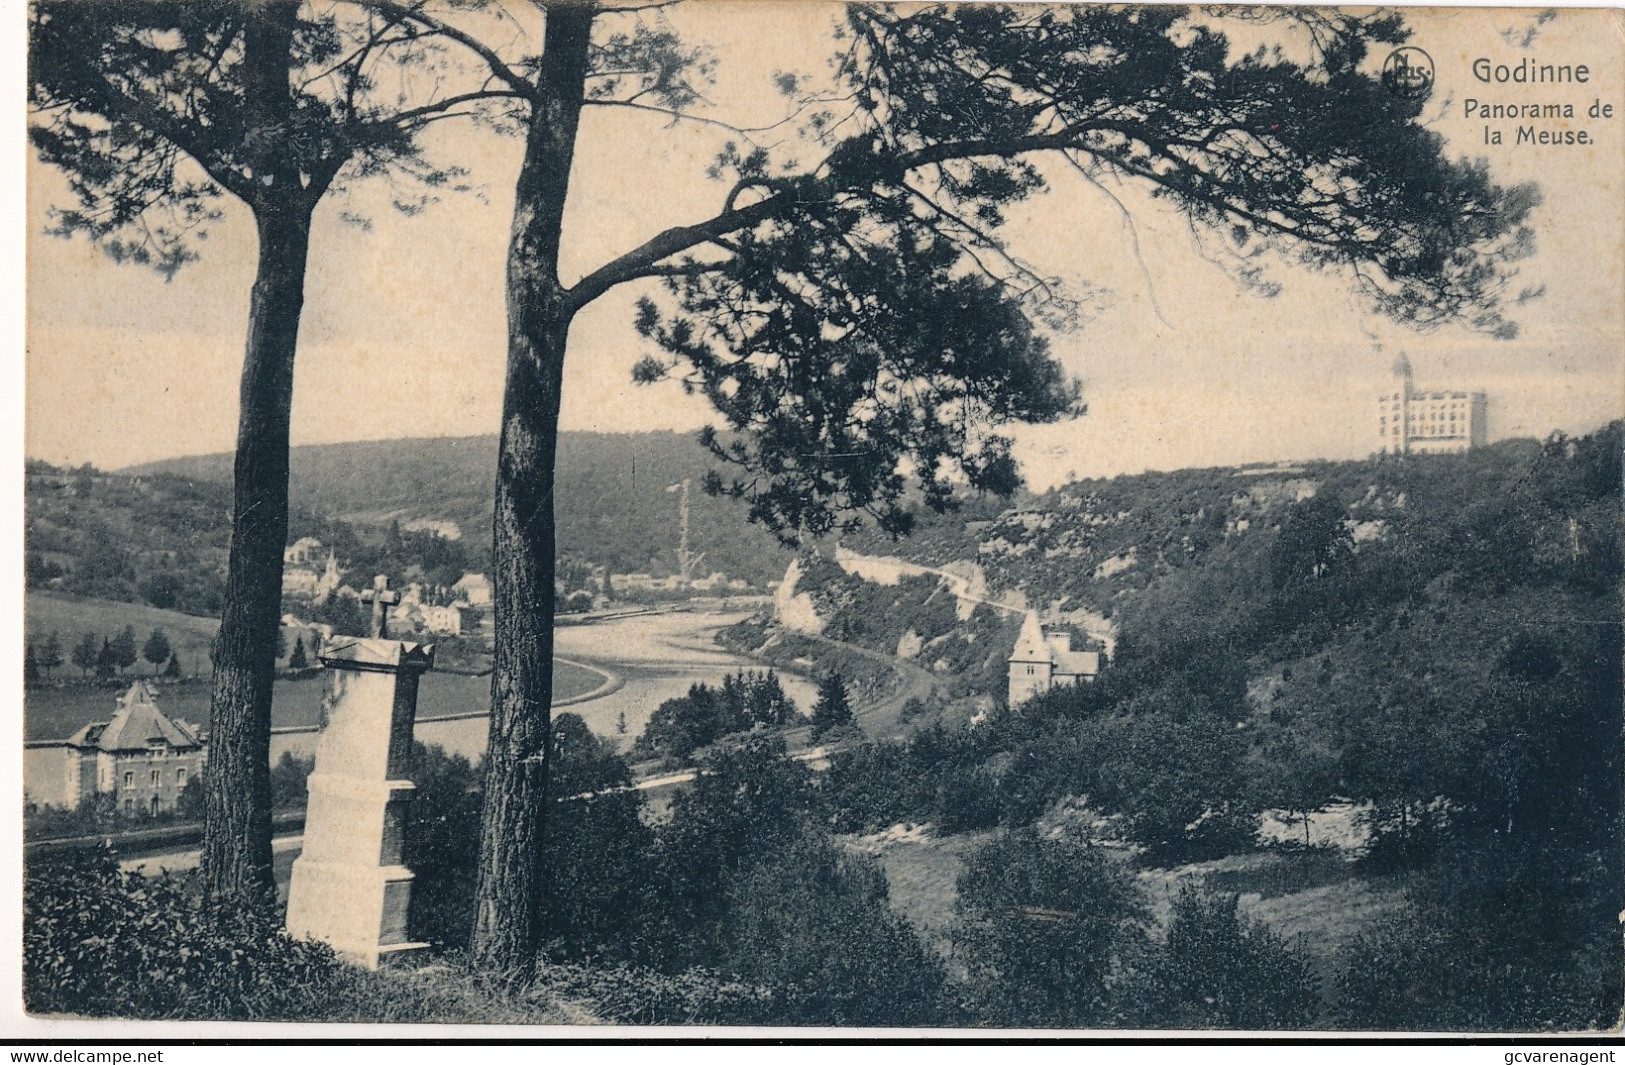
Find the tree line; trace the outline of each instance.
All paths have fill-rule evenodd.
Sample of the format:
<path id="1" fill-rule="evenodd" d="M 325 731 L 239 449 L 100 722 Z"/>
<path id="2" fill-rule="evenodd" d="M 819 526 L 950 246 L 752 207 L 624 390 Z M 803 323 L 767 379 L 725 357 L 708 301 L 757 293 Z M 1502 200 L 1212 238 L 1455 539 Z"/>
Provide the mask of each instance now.
<path id="1" fill-rule="evenodd" d="M 138 644 L 134 626 L 128 626 L 112 637 L 88 632 L 69 650 L 65 659 L 60 634 L 53 630 L 37 643 L 31 639 L 24 640 L 24 679 L 27 684 L 50 680 L 55 670 L 69 662 L 80 671 L 82 676 L 105 680 L 120 676 L 143 659 L 152 667 L 151 675 L 175 679 L 184 675 L 181 662 L 161 627 L 154 628 L 144 643 Z"/>
<path id="2" fill-rule="evenodd" d="M 705 747 L 749 733 L 772 731 L 808 724 L 814 743 L 832 733 L 850 729 L 854 717 L 846 682 L 840 671 L 829 670 L 820 676 L 814 704 L 806 716 L 786 694 L 774 670 L 761 673 L 741 671 L 726 677 L 718 688 L 698 682 L 683 696 L 664 701 L 653 714 L 631 749 L 632 756 L 659 757 L 674 763 L 686 763 Z"/>

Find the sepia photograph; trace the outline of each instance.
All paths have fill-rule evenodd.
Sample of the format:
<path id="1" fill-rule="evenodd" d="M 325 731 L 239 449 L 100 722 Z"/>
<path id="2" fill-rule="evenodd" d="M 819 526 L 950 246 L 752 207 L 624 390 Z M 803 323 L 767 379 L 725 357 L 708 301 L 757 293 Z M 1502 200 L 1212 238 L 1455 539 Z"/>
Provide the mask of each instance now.
<path id="1" fill-rule="evenodd" d="M 26 72 L 21 229 L 26 291 L 20 530 L 21 999 L 15 1038 L 222 1031 L 410 1040 L 429 1026 L 500 1026 L 500 1038 L 972 1036 L 1618 1035 L 1622 1008 L 1622 449 L 1625 445 L 1625 10 L 1574 8 L 831 2 L 827 0 L 34 0 L 9 9 Z"/>

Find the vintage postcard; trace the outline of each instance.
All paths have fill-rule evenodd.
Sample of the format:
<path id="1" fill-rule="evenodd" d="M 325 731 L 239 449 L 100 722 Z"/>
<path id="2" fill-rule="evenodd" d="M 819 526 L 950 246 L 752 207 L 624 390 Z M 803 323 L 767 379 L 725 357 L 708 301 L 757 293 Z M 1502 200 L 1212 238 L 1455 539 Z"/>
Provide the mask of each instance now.
<path id="1" fill-rule="evenodd" d="M 379 1039 L 491 1023 L 522 1038 L 628 1028 L 1163 1033 L 1617 1033 L 1621 1008 L 1621 437 L 1625 408 L 1625 15 L 1616 9 L 839 3 L 756 0 L 272 0 L 262 3 L 35 0 L 27 9 L 26 398 L 23 509 L 21 1006 L 17 1039 L 196 1033 L 203 1022 L 366 1023 Z"/>

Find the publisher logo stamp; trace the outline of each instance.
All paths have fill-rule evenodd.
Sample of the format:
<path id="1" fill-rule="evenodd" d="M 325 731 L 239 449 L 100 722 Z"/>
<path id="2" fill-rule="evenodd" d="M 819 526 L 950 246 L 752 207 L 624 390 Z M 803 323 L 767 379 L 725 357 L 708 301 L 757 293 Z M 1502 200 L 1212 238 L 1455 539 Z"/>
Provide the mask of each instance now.
<path id="1" fill-rule="evenodd" d="M 1388 92 L 1405 99 L 1421 99 L 1430 93 L 1434 83 L 1434 66 L 1431 57 L 1422 49 L 1410 45 L 1394 49 L 1384 61 L 1381 76 L 1382 84 Z"/>

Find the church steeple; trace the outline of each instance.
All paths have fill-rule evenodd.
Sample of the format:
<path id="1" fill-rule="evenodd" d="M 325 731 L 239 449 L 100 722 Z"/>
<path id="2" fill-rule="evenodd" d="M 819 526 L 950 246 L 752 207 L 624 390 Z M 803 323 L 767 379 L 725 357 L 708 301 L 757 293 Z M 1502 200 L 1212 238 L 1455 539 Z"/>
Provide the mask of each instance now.
<path id="1" fill-rule="evenodd" d="M 1401 352 L 1395 359 L 1391 367 L 1391 374 L 1396 378 L 1402 378 L 1406 392 L 1410 390 L 1412 376 L 1413 374 L 1411 365 L 1405 353 Z"/>
<path id="2" fill-rule="evenodd" d="M 342 578 L 342 572 L 337 565 L 334 551 L 330 548 L 323 572 L 315 585 L 315 594 L 319 597 L 327 595 L 338 588 Z"/>

